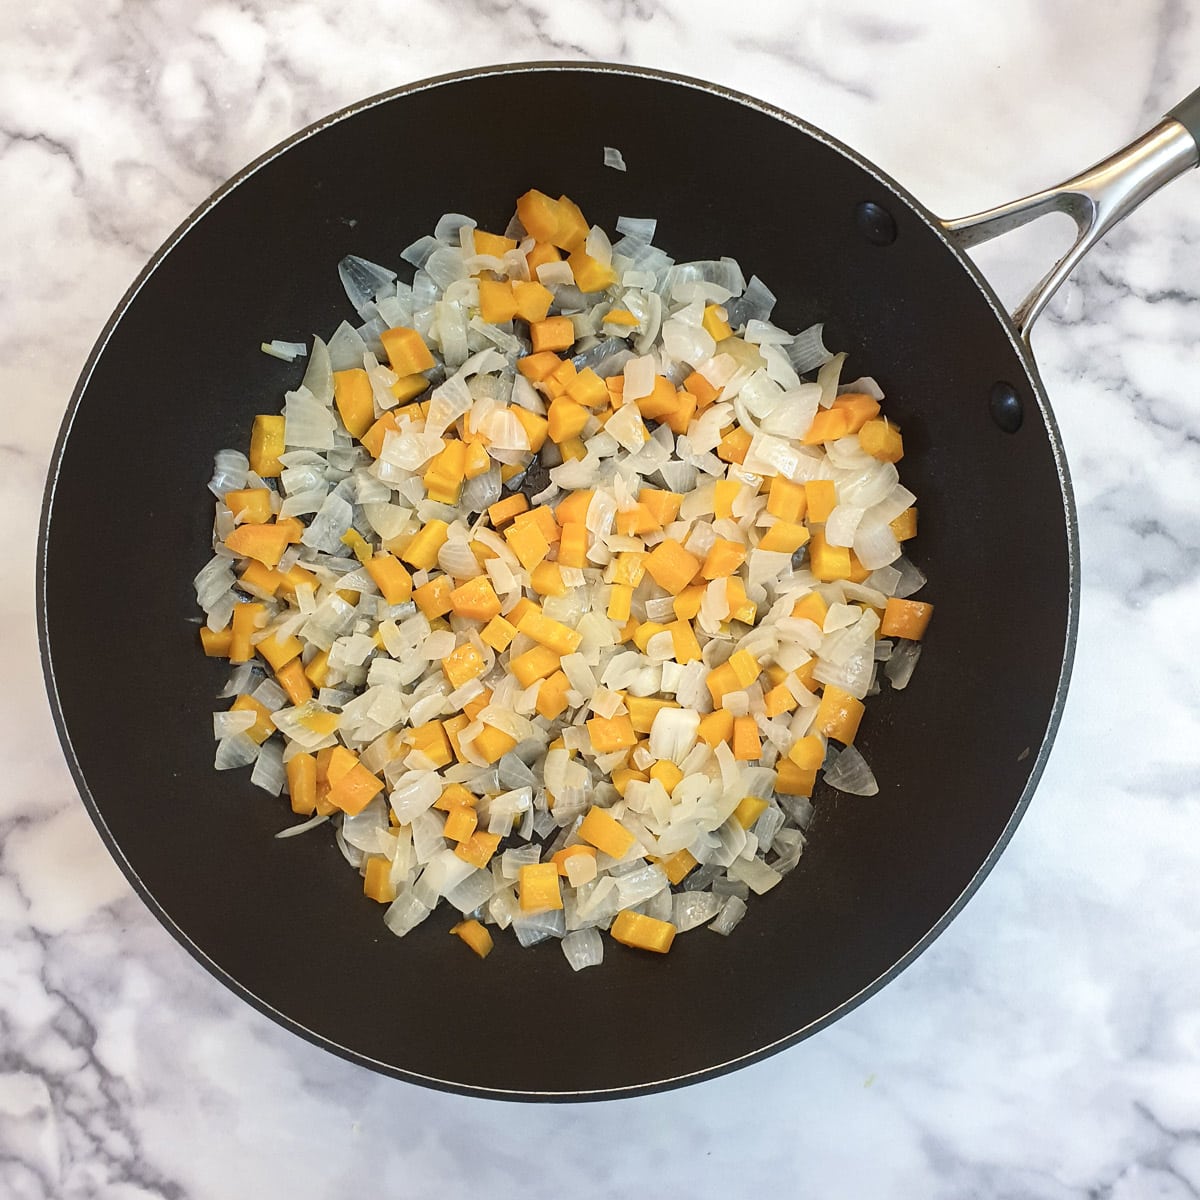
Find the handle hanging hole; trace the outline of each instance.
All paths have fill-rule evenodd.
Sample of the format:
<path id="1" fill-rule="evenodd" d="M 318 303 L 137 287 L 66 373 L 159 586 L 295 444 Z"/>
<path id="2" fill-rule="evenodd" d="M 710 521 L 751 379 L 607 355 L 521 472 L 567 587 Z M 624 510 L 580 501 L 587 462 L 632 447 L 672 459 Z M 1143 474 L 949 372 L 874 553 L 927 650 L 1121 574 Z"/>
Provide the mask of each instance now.
<path id="1" fill-rule="evenodd" d="M 989 410 L 994 423 L 1005 433 L 1013 434 L 1019 430 L 1023 421 L 1023 403 L 1015 388 L 1007 382 L 1001 381 L 994 384 L 991 390 L 989 402 Z"/>
<path id="2" fill-rule="evenodd" d="M 889 211 L 872 201 L 864 201 L 857 205 L 855 211 L 855 224 L 860 233 L 871 243 L 880 246 L 891 245 L 897 238 L 897 229 L 895 220 Z"/>

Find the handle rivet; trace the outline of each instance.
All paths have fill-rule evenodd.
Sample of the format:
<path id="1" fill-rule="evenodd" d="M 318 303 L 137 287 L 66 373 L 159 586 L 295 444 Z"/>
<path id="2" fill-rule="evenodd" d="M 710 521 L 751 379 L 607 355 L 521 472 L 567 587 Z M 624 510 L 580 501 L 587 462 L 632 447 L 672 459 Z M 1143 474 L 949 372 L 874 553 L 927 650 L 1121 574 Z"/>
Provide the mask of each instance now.
<path id="1" fill-rule="evenodd" d="M 1012 385 L 1006 382 L 1001 381 L 994 384 L 991 390 L 989 404 L 990 415 L 997 426 L 1004 432 L 1011 434 L 1019 431 L 1023 420 L 1023 405 L 1020 397 Z"/>
<path id="2" fill-rule="evenodd" d="M 857 205 L 855 211 L 855 224 L 861 234 L 872 244 L 883 246 L 891 245 L 896 239 L 897 235 L 896 223 L 890 212 L 874 202 L 866 201 Z"/>

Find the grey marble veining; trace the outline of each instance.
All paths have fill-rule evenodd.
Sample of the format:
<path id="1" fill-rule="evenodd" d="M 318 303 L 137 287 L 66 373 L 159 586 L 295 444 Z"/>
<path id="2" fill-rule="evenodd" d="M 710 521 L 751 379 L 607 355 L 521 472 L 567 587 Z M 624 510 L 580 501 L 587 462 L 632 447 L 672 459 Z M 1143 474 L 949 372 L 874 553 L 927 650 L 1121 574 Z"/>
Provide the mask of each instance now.
<path id="1" fill-rule="evenodd" d="M 598 1106 L 522 1107 L 431 1093 L 351 1067 L 286 1033 L 226 993 L 155 924 L 109 859 L 72 789 L 42 697 L 33 614 L 33 558 L 43 473 L 72 384 L 106 317 L 153 248 L 223 179 L 298 127 L 374 91 L 458 67 L 533 58 L 605 57 L 702 75 L 797 112 L 863 151 L 938 212 L 957 216 L 1047 184 L 1108 153 L 1199 82 L 1200 23 L 1182 0 L 1107 6 L 1076 0 L 977 5 L 921 0 L 899 7 L 857 0 L 737 5 L 669 0 L 419 2 L 401 5 L 49 3 L 0 10 L 0 571 L 0 762 L 0 1197 L 15 1200 L 388 1195 L 611 1196 L 648 1188 L 661 1195 L 869 1197 L 1166 1200 L 1200 1195 L 1200 675 L 1191 648 L 1200 596 L 1200 176 L 1174 184 L 1101 245 L 1044 315 L 1033 341 L 1063 432 L 1079 500 L 1084 596 L 1074 681 L 1059 737 L 1034 805 L 993 875 L 946 934 L 894 984 L 825 1033 L 765 1063 L 686 1091 Z M 988 247 L 979 257 L 1006 296 L 1017 296 L 1046 266 L 1050 233 Z"/>

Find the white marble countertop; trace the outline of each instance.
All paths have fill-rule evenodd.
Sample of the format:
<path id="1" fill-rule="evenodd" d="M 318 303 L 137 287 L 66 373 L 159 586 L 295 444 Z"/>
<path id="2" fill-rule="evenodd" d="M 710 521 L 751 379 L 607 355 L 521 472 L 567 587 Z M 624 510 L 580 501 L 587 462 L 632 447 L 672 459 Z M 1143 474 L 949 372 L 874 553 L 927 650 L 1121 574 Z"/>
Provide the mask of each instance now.
<path id="1" fill-rule="evenodd" d="M 1195 1197 L 1200 1191 L 1200 676 L 1189 650 L 1200 587 L 1200 388 L 1200 176 L 1183 180 L 1154 199 L 1090 258 L 1044 319 L 1034 340 L 1077 484 L 1083 561 L 1082 619 L 1073 686 L 1058 741 L 1035 802 L 995 871 L 947 932 L 898 980 L 829 1030 L 763 1064 L 680 1092 L 600 1105 L 518 1106 L 432 1093 L 344 1063 L 285 1032 L 222 989 L 152 919 L 110 860 L 73 789 L 44 702 L 36 645 L 32 564 L 44 469 L 76 375 L 110 311 L 153 248 L 225 177 L 293 130 L 358 97 L 427 75 L 487 62 L 586 56 L 658 66 L 721 81 L 809 118 L 872 157 L 938 212 L 970 211 L 1054 181 L 1128 140 L 1199 82 L 1200 26 L 1178 2 L 1125 5 L 1043 0 L 967 6 L 949 0 L 716 3 L 710 0 L 408 4 L 93 4 L 57 0 L 0 14 L 0 463 L 0 624 L 5 652 L 0 725 L 0 1127 L 0 1197 L 34 1198 L 449 1196 L 759 1195 L 946 1198 Z M 983 260 L 1011 293 L 1047 263 L 1041 239 L 1018 241 Z"/>

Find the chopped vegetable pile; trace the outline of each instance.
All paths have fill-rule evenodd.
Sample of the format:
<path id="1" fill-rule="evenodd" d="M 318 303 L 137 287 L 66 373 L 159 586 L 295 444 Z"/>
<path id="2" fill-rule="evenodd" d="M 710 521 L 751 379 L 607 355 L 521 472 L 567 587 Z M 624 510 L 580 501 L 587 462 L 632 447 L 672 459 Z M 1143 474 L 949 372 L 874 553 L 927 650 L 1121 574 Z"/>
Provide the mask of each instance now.
<path id="1" fill-rule="evenodd" d="M 910 598 L 925 582 L 900 545 L 917 534 L 916 497 L 899 482 L 902 434 L 881 412 L 882 392 L 871 378 L 838 385 L 844 357 L 824 350 L 820 325 L 794 335 L 770 323 L 774 296 L 730 259 L 677 264 L 653 243 L 654 221 L 621 217 L 615 244 L 568 199 L 528 191 L 503 237 L 453 213 L 401 254 L 416 270 L 411 286 L 381 266 L 350 256 L 338 270 L 361 324 L 342 323 L 328 343 L 264 342 L 263 351 L 308 367 L 280 413 L 255 417 L 247 455 L 227 449 L 216 454 L 214 556 L 196 578 L 204 653 L 235 664 L 214 724 L 217 769 L 254 765 L 251 779 L 305 818 L 279 837 L 334 820 L 338 844 L 396 935 L 404 936 L 445 901 L 463 917 L 450 930 L 482 958 L 493 948 L 491 928 L 512 929 L 523 946 L 556 937 L 574 970 L 601 962 L 604 930 L 624 945 L 666 954 L 677 934 L 703 925 L 727 935 L 745 914 L 748 895 L 770 891 L 800 860 L 817 776 L 842 791 L 871 796 L 878 785 L 854 742 L 880 666 L 893 689 L 908 684 L 933 607 Z"/>

